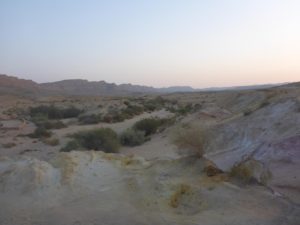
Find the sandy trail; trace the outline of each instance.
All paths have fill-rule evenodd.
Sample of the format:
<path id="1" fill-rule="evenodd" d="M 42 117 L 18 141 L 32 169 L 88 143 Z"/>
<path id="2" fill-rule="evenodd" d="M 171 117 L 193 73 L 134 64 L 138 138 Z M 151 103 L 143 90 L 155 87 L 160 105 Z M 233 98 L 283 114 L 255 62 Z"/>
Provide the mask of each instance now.
<path id="1" fill-rule="evenodd" d="M 88 125 L 72 125 L 62 129 L 56 130 L 54 131 L 57 136 L 62 137 L 66 136 L 66 135 L 74 133 L 80 131 L 89 130 L 97 128 L 107 127 L 112 129 L 118 133 L 120 133 L 127 129 L 131 127 L 138 121 L 142 119 L 153 117 L 157 117 L 164 118 L 172 115 L 173 114 L 165 110 L 159 110 L 161 111 L 157 111 L 150 113 L 144 113 L 135 117 L 131 119 L 126 120 L 122 122 L 114 123 L 108 124 L 110 123 L 103 123 Z"/>

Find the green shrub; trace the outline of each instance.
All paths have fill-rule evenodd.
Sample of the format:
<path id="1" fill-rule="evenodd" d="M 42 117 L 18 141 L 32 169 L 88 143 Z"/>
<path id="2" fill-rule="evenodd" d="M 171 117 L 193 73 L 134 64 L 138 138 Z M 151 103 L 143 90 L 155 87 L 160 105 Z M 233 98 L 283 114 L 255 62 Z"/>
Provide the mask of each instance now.
<path id="1" fill-rule="evenodd" d="M 62 118 L 62 115 L 61 110 L 60 110 L 54 106 L 50 106 L 42 105 L 36 107 L 30 108 L 30 116 L 33 117 L 39 117 L 43 116 L 47 118 L 53 118 L 58 119 Z"/>
<path id="2" fill-rule="evenodd" d="M 122 103 L 125 104 L 126 106 L 130 105 L 130 102 L 126 100 Z"/>
<path id="3" fill-rule="evenodd" d="M 62 112 L 63 118 L 74 118 L 78 116 L 82 113 L 82 110 L 79 109 L 73 106 L 71 106 L 65 109 L 62 109 Z"/>
<path id="4" fill-rule="evenodd" d="M 122 109 L 120 113 L 127 119 L 133 118 L 135 115 L 139 115 L 144 112 L 143 108 L 139 106 L 135 105 L 126 105 L 128 106 L 124 109 Z"/>
<path id="5" fill-rule="evenodd" d="M 146 111 L 152 111 L 162 109 L 167 101 L 168 100 L 166 100 L 160 96 L 157 97 L 153 99 L 150 99 L 144 102 L 143 104 Z"/>
<path id="6" fill-rule="evenodd" d="M 259 106 L 259 108 L 262 108 L 267 106 L 270 105 L 270 102 L 266 100 L 262 102 Z"/>
<path id="7" fill-rule="evenodd" d="M 111 108 L 109 111 L 102 119 L 103 122 L 110 123 L 122 122 L 127 119 L 130 119 L 137 115 L 140 115 L 144 111 L 142 107 L 136 105 L 132 105 L 128 104 L 127 107 L 122 109 L 118 110 L 114 108 Z"/>
<path id="8" fill-rule="evenodd" d="M 30 136 L 28 137 L 35 138 L 47 138 L 52 136 L 52 132 L 47 130 L 45 127 L 37 127 L 33 133 L 28 135 Z"/>
<path id="9" fill-rule="evenodd" d="M 59 121 L 44 121 L 46 122 L 38 123 L 37 122 L 37 126 L 42 127 L 44 127 L 46 129 L 58 129 L 65 128 L 66 126 L 63 122 Z"/>
<path id="10" fill-rule="evenodd" d="M 112 123 L 113 121 L 113 119 L 111 115 L 107 114 L 103 116 L 102 121 L 103 122 L 108 123 Z"/>
<path id="11" fill-rule="evenodd" d="M 150 112 L 155 110 L 158 109 L 156 105 L 151 103 L 146 103 L 145 102 L 144 107 L 146 111 L 150 111 Z"/>
<path id="12" fill-rule="evenodd" d="M 117 135 L 112 129 L 108 128 L 100 128 L 98 129 L 97 129 L 86 131 L 79 132 L 72 135 L 72 138 L 77 141 L 79 146 L 84 149 L 89 150 L 101 150 L 105 152 L 117 152 L 119 148 L 120 145 L 119 140 Z M 74 145 L 74 143 L 70 143 L 69 145 Z M 68 149 L 68 144 L 65 148 Z"/>
<path id="13" fill-rule="evenodd" d="M 69 141 L 63 148 L 62 147 L 60 151 L 65 152 L 69 152 L 73 150 L 76 150 L 81 148 L 81 145 L 78 140 L 73 140 Z"/>
<path id="14" fill-rule="evenodd" d="M 16 146 L 16 144 L 12 142 L 8 142 L 10 143 L 5 143 L 1 145 L 5 148 L 11 148 Z"/>
<path id="15" fill-rule="evenodd" d="M 55 146 L 59 145 L 59 139 L 55 138 L 50 139 L 52 138 L 46 138 L 42 140 L 43 142 L 44 143 L 51 146 Z"/>
<path id="16" fill-rule="evenodd" d="M 247 110 L 243 112 L 244 117 L 245 116 L 248 116 L 252 114 L 254 112 L 251 110 Z"/>
<path id="17" fill-rule="evenodd" d="M 145 137 L 145 133 L 142 131 L 134 129 L 127 129 L 127 130 L 123 132 L 120 136 L 120 141 L 122 145 L 129 146 L 137 146 L 143 144 L 146 140 L 147 142 L 147 138 Z"/>
<path id="18" fill-rule="evenodd" d="M 71 106 L 67 108 L 62 109 L 52 105 L 50 106 L 43 105 L 31 108 L 30 109 L 30 115 L 33 119 L 35 117 L 39 117 L 43 116 L 49 119 L 56 119 L 71 118 L 76 117 L 82 112 L 80 109 L 76 108 L 73 106 Z"/>
<path id="19" fill-rule="evenodd" d="M 101 114 L 93 114 L 89 115 L 86 115 L 80 116 L 78 120 L 79 120 L 80 124 L 96 124 L 102 121 L 102 117 Z"/>
<path id="20" fill-rule="evenodd" d="M 169 112 L 175 113 L 181 115 L 185 115 L 189 113 L 195 112 L 195 111 L 200 109 L 201 107 L 201 105 L 200 104 L 196 104 L 194 105 L 190 103 L 187 103 L 189 104 L 179 106 L 177 105 L 173 106 L 175 105 L 170 105 L 166 107 L 166 110 L 171 111 Z"/>
<path id="21" fill-rule="evenodd" d="M 175 118 L 162 118 L 164 119 L 156 118 L 147 118 L 139 121 L 134 124 L 133 128 L 137 130 L 142 131 L 145 133 L 145 136 L 148 136 L 155 133 L 160 129 L 164 129 L 165 127 L 170 125 L 174 123 L 175 122 Z"/>
<path id="22" fill-rule="evenodd" d="M 148 136 L 152 134 L 156 133 L 157 130 L 159 126 L 159 120 L 154 118 L 147 118 L 139 121 L 134 124 L 134 129 L 141 131 L 145 133 L 145 136 Z"/>

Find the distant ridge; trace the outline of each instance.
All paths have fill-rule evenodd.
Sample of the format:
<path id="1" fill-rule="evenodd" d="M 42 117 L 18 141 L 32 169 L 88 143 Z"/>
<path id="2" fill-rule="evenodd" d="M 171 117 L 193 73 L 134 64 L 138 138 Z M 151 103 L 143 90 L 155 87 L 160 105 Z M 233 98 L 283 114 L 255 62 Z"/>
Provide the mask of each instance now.
<path id="1" fill-rule="evenodd" d="M 278 86 L 281 84 L 250 85 L 252 86 L 224 87 L 219 87 L 199 89 L 195 89 L 189 86 L 174 86 L 163 88 L 156 88 L 148 86 L 128 84 L 122 84 L 118 85 L 114 83 L 110 83 L 103 81 L 90 81 L 82 79 L 73 79 L 54 82 L 43 83 L 39 84 L 31 80 L 20 79 L 16 77 L 0 74 L 0 94 L 8 94 L 32 96 L 39 95 L 45 96 L 50 95 L 59 95 L 82 96 L 106 96 L 129 95 L 164 93 L 186 92 L 209 91 L 239 90 L 244 90 L 268 88 Z"/>

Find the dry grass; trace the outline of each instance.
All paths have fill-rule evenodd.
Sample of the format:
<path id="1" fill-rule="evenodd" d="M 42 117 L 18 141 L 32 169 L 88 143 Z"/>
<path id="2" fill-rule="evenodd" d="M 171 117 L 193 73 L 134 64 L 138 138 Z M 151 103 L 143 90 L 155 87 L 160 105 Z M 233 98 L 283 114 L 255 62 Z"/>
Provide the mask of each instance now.
<path id="1" fill-rule="evenodd" d="M 181 184 L 175 192 L 171 195 L 169 203 L 169 206 L 173 208 L 177 208 L 179 206 L 180 200 L 184 195 L 187 195 L 191 193 L 191 188 L 190 186 L 185 184 Z"/>
<path id="2" fill-rule="evenodd" d="M 55 146 L 59 145 L 59 139 L 55 138 L 47 138 L 42 140 L 43 142 L 44 143 L 51 146 Z"/>
<path id="3" fill-rule="evenodd" d="M 252 181 L 253 179 L 253 172 L 250 167 L 243 164 L 239 164 L 234 166 L 233 166 L 230 171 L 229 174 L 230 177 L 236 178 L 246 183 L 248 183 Z"/>
<path id="4" fill-rule="evenodd" d="M 206 137 L 206 133 L 204 129 L 200 127 L 187 127 L 183 128 L 184 127 L 176 129 L 176 130 L 173 136 L 173 142 L 178 148 L 191 150 L 196 153 L 199 157 L 202 157 L 204 153 L 206 141 L 207 141 Z"/>

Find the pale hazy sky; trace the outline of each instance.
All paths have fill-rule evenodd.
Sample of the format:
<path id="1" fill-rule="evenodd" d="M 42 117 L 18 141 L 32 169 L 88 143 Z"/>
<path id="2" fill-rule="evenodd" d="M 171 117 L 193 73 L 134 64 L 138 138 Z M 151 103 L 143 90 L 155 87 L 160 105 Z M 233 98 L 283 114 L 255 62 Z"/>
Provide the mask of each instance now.
<path id="1" fill-rule="evenodd" d="M 188 85 L 196 87 L 223 86 L 300 81 L 300 0 L 126 0 L 0 0 L 0 73 L 8 74 L 43 82 L 74 78 L 81 78 L 91 80 L 105 80 L 109 82 L 142 84 L 155 86 Z"/>

